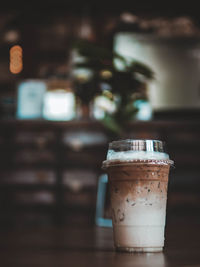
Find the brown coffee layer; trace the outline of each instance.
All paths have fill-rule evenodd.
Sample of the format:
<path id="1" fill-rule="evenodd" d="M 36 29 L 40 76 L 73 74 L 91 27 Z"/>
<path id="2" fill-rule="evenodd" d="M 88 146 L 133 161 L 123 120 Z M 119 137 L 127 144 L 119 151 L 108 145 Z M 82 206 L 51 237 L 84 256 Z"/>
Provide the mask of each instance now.
<path id="1" fill-rule="evenodd" d="M 150 197 L 151 198 L 152 194 L 157 196 L 158 200 L 159 201 L 160 201 L 164 198 L 166 198 L 167 192 L 168 183 L 167 182 L 159 181 L 149 181 L 140 180 L 136 181 L 111 181 L 110 184 L 111 199 L 119 199 L 119 198 L 127 203 L 127 205 L 132 206 L 136 205 L 137 199 L 141 198 L 145 200 L 141 200 L 145 203 L 150 203 L 147 205 L 151 205 L 154 203 L 149 202 Z"/>
<path id="2" fill-rule="evenodd" d="M 133 207 L 139 204 L 143 204 L 149 206 L 153 206 L 155 203 L 155 201 L 161 205 L 165 204 L 166 200 L 167 193 L 168 181 L 169 170 L 170 166 L 168 165 L 139 163 L 137 164 L 133 164 L 121 165 L 113 166 L 108 168 L 109 183 L 110 187 L 111 199 L 111 203 L 117 203 L 121 205 L 122 203 L 126 203 L 126 207 L 129 206 Z M 156 201 L 154 198 L 156 197 Z"/>
<path id="3" fill-rule="evenodd" d="M 157 164 L 141 163 L 127 163 L 126 165 L 122 164 L 120 165 L 110 166 L 107 170 L 110 182 L 111 181 L 117 181 L 115 180 L 122 181 L 138 180 L 153 181 L 163 181 L 167 182 L 169 173 L 170 165 Z"/>

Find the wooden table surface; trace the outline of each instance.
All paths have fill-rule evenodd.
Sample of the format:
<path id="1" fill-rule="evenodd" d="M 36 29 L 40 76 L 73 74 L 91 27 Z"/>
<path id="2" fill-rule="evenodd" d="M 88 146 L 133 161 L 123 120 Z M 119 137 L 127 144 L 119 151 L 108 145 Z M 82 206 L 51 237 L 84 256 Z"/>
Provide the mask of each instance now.
<path id="1" fill-rule="evenodd" d="M 112 229 L 95 227 L 91 228 L 71 227 L 53 227 L 13 229 L 1 229 L 0 236 L 0 267 L 14 267 L 30 267 L 34 266 L 51 267 L 83 266 L 102 267 L 111 266 L 119 267 L 139 266 L 143 267 L 148 266 L 152 267 L 173 266 L 200 266 L 200 223 L 194 220 L 187 219 L 187 220 L 182 219 L 174 223 L 168 223 L 166 233 L 166 246 L 163 253 L 138 253 L 134 254 L 122 253 L 116 253 L 113 248 L 112 233 Z"/>

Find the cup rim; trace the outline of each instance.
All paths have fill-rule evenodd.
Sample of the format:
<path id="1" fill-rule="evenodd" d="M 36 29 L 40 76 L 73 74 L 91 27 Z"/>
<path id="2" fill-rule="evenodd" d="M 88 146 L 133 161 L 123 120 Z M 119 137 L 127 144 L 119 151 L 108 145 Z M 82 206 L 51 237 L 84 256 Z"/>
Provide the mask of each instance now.
<path id="1" fill-rule="evenodd" d="M 112 150 L 117 152 L 122 151 L 141 151 L 154 152 L 158 152 L 167 153 L 166 151 L 166 147 L 165 142 L 160 140 L 154 139 L 123 139 L 121 140 L 113 141 L 109 143 L 109 150 Z"/>

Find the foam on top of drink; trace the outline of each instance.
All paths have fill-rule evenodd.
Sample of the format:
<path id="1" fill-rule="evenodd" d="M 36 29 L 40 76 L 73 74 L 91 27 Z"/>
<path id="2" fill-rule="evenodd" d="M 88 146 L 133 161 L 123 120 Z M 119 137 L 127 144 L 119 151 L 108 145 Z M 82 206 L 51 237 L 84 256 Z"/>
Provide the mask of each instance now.
<path id="1" fill-rule="evenodd" d="M 161 152 L 153 152 L 139 151 L 135 151 L 117 152 L 109 150 L 108 155 L 107 153 L 107 158 L 103 163 L 103 169 L 105 169 L 110 166 L 122 164 L 127 163 L 140 163 L 159 164 L 168 164 L 172 166 L 174 162 L 173 161 L 169 159 L 169 155 L 165 153 Z"/>
<path id="2" fill-rule="evenodd" d="M 109 150 L 107 154 L 107 160 L 144 160 L 165 160 L 169 159 L 169 155 L 168 154 L 163 152 L 147 151 L 119 151 Z"/>
<path id="3" fill-rule="evenodd" d="M 128 139 L 126 140 L 114 141 L 109 144 L 109 148 L 106 159 L 103 163 L 103 168 L 113 165 L 126 162 L 138 162 L 152 163 L 161 164 L 168 164 L 173 165 L 173 161 L 169 160 L 169 156 L 165 151 L 163 146 L 163 142 L 158 140 L 134 140 Z"/>

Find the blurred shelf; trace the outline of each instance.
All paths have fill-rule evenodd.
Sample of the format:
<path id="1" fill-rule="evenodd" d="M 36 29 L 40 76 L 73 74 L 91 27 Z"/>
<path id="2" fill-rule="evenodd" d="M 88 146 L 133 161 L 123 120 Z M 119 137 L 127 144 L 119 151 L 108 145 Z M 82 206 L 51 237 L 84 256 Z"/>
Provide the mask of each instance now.
<path id="1" fill-rule="evenodd" d="M 5 170 L 12 170 L 14 171 L 23 169 L 24 170 L 34 169 L 37 170 L 44 170 L 42 169 L 49 170 L 54 169 L 58 167 L 58 165 L 57 164 L 53 162 L 54 163 L 44 163 L 46 162 L 38 163 L 29 163 L 23 162 L 19 163 L 7 162 L 2 162 L 5 163 L 0 165 L 0 170 L 4 171 Z"/>
<path id="2" fill-rule="evenodd" d="M 0 191 L 8 192 L 17 191 L 42 191 L 44 190 L 53 191 L 57 190 L 57 186 L 52 184 L 53 185 L 43 184 L 0 184 Z"/>
<path id="3" fill-rule="evenodd" d="M 83 127 L 90 127 L 96 130 L 100 129 L 104 129 L 103 125 L 100 121 L 94 120 L 89 120 L 85 119 L 68 121 L 50 121 L 42 119 L 33 120 L 29 120 L 23 119 L 25 120 L 13 119 L 0 119 L 0 127 L 23 127 L 24 129 L 37 130 L 47 130 L 50 128 L 54 127 L 54 129 L 63 129 L 73 128 L 80 129 Z M 153 120 L 151 121 L 134 121 L 130 123 L 127 127 L 129 129 L 133 129 L 136 131 L 143 130 L 154 131 L 158 129 L 167 131 L 171 130 L 176 131 L 183 131 L 181 130 L 189 131 L 200 130 L 200 120 L 181 120 L 183 121 L 177 120 Z"/>
<path id="4" fill-rule="evenodd" d="M 126 0 L 122 2 L 118 2 L 113 0 L 109 1 L 104 0 L 96 2 L 92 2 L 88 0 L 84 1 L 74 0 L 67 0 L 69 1 L 59 0 L 55 1 L 51 0 L 47 1 L 47 0 L 42 1 L 36 0 L 30 4 L 27 3 L 21 0 L 16 1 L 18 2 L 13 2 L 12 5 L 8 1 L 3 5 L 0 12 L 14 10 L 20 11 L 24 11 L 30 22 L 35 22 L 35 17 L 33 14 L 37 13 L 37 18 L 39 22 L 44 20 L 44 10 L 46 10 L 48 15 L 55 14 L 58 16 L 62 14 L 66 15 L 71 14 L 81 15 L 85 7 L 88 7 L 91 13 L 91 16 L 102 16 L 106 13 L 111 14 L 115 13 L 120 14 L 125 11 L 134 12 L 135 15 L 141 14 L 151 16 L 155 15 L 160 16 L 179 16 L 184 14 L 189 16 L 198 16 L 198 1 L 194 1 L 186 2 L 178 0 L 176 1 L 163 1 L 163 2 L 156 0 L 148 1 L 142 0 L 133 2 Z M 30 11 L 31 8 L 32 14 Z"/>
<path id="5" fill-rule="evenodd" d="M 95 124 L 99 124 L 99 122 L 95 120 L 89 120 L 85 119 L 66 121 L 51 121 L 43 119 L 32 119 L 34 120 L 28 119 L 18 119 L 12 118 L 14 119 L 2 119 L 0 120 L 0 124 L 10 126 L 15 125 L 32 126 L 30 125 L 36 126 L 36 125 L 40 126 L 44 125 L 45 126 L 55 126 L 59 127 L 66 126 L 84 125 Z"/>
<path id="6" fill-rule="evenodd" d="M 22 184 L 7 184 L 4 183 L 0 184 L 0 190 L 5 191 L 16 191 L 14 190 L 21 191 L 44 191 L 42 190 L 49 191 L 54 191 L 58 190 L 64 192 L 69 192 L 76 195 L 76 194 L 90 192 L 94 192 L 94 186 L 86 187 L 81 187 L 80 189 L 73 191 L 67 186 L 63 184 L 60 184 L 59 186 L 55 184 L 24 184 L 26 183 Z"/>
<path id="7" fill-rule="evenodd" d="M 95 170 L 99 169 L 99 172 L 103 172 L 101 169 L 101 164 L 104 157 L 103 157 L 101 161 L 97 163 L 95 160 L 95 166 L 92 166 L 90 162 L 82 162 L 78 163 L 64 162 L 63 164 L 57 163 L 59 164 L 53 163 L 26 163 L 14 164 L 5 162 L 1 163 L 0 167 L 0 171 L 7 171 L 11 170 L 15 171 L 20 170 L 28 170 L 32 169 L 37 170 L 44 170 L 46 171 L 51 170 L 55 170 L 56 174 L 58 172 L 71 170 L 86 169 Z M 1 178 L 0 180 L 1 182 Z"/>
<path id="8" fill-rule="evenodd" d="M 69 212 L 75 212 L 79 211 L 84 213 L 85 212 L 94 212 L 94 207 L 82 207 L 84 206 L 78 207 L 77 205 L 73 205 L 75 206 L 65 204 L 61 206 L 58 207 L 56 204 L 42 204 L 40 203 L 36 204 L 32 204 L 29 203 L 25 204 L 9 205 L 9 209 L 13 212 L 27 211 L 30 212 L 30 211 L 35 212 L 57 212 L 58 210 L 62 212 L 66 211 Z M 0 206 L 1 210 L 4 211 L 8 208 L 7 206 L 3 207 Z"/>
<path id="9" fill-rule="evenodd" d="M 35 58 L 44 64 L 45 63 L 51 63 L 49 64 L 56 63 L 66 63 L 67 59 L 67 46 L 65 50 L 63 50 L 57 49 L 48 51 L 46 50 L 39 51 L 35 56 Z"/>
<path id="10" fill-rule="evenodd" d="M 65 217 L 69 219 L 71 213 L 77 214 L 82 213 L 86 218 L 90 213 L 93 219 L 95 215 L 96 193 L 96 186 L 97 178 L 102 171 L 101 165 L 106 156 L 107 148 L 110 137 L 107 130 L 100 121 L 92 120 L 54 121 L 36 120 L 0 119 L 0 172 L 2 179 L 0 177 L 0 209 L 5 212 L 15 213 L 17 218 L 20 212 L 26 213 L 31 212 L 51 215 L 54 221 L 65 223 Z M 200 121 L 196 120 L 153 120 L 151 121 L 134 121 L 127 126 L 124 138 L 160 139 L 166 141 L 170 156 L 175 162 L 175 169 L 171 171 L 170 175 L 169 192 L 169 211 L 175 213 L 179 209 L 189 208 L 198 210 L 200 206 L 199 201 L 200 183 L 198 178 L 200 177 L 200 160 L 199 156 L 200 140 Z M 44 191 L 47 196 L 47 200 L 39 197 L 36 195 Z M 26 177 L 30 176 L 30 184 L 26 183 Z M 44 175 L 40 175 L 38 171 L 44 172 Z M 92 173 L 89 177 L 88 170 Z M 79 174 L 75 173 L 79 170 Z M 91 139 L 95 136 L 94 140 Z"/>

